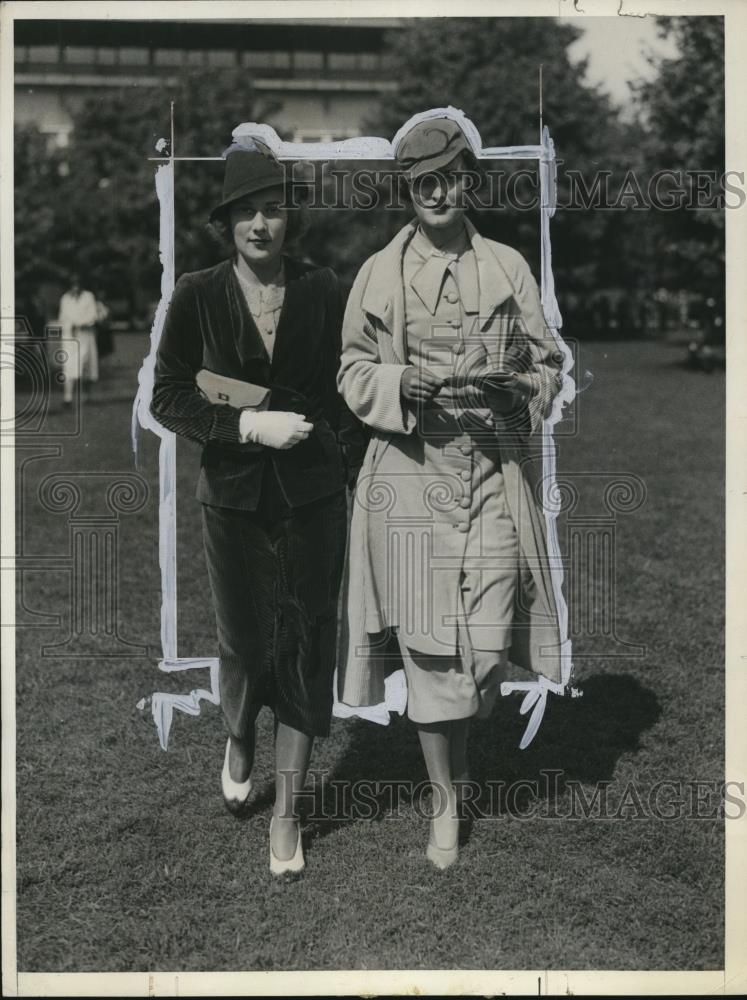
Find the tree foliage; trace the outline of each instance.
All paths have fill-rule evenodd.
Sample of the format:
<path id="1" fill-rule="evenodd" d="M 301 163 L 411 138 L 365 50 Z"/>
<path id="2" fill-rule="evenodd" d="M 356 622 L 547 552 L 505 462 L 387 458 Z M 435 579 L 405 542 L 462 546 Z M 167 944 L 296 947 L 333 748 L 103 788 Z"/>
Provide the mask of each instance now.
<path id="1" fill-rule="evenodd" d="M 608 171 L 613 190 L 630 170 L 643 182 L 660 169 L 724 172 L 723 19 L 714 17 L 657 18 L 660 31 L 675 38 L 678 55 L 655 62 L 656 78 L 637 87 L 638 118 L 623 120 L 608 98 L 586 80 L 585 63 L 572 61 L 567 51 L 581 30 L 565 21 L 548 18 L 416 18 L 387 39 L 385 49 L 398 90 L 371 108 L 365 132 L 390 138 L 412 114 L 442 105 L 460 107 L 476 125 L 486 146 L 536 144 L 539 140 L 539 65 L 543 65 L 543 117 L 554 139 L 559 165 L 559 208 L 552 222 L 553 264 L 568 335 L 596 332 L 591 324 L 584 332 L 581 311 L 602 289 L 635 290 L 650 298 L 656 288 L 687 288 L 708 296 L 720 293 L 724 264 L 723 211 L 705 208 L 670 211 L 604 210 L 595 205 L 570 207 L 570 170 L 591 186 L 598 171 Z M 144 315 L 159 293 L 158 208 L 154 183 L 156 142 L 170 136 L 170 102 L 175 104 L 175 150 L 178 156 L 221 156 L 235 124 L 249 119 L 273 124 L 274 107 L 256 99 L 245 71 L 192 72 L 168 85 L 101 91 L 78 108 L 68 149 L 49 149 L 44 136 L 19 128 L 16 140 L 16 266 L 19 283 L 26 285 L 79 268 L 111 298 L 129 299 L 131 315 Z M 413 212 L 406 206 L 396 211 L 381 203 L 373 209 L 327 209 L 313 213 L 313 225 L 301 248 L 313 261 L 332 264 L 349 283 L 365 258 L 383 245 Z M 220 162 L 176 162 L 176 272 L 205 267 L 219 258 L 204 229 L 208 213 L 220 194 L 222 170 Z M 503 186 L 496 208 L 479 213 L 478 226 L 486 235 L 518 247 L 538 270 L 538 209 L 512 208 Z M 536 169 L 536 163 L 495 162 L 490 170 Z"/>
<path id="2" fill-rule="evenodd" d="M 14 201 L 15 239 L 15 269 L 17 286 L 23 290 L 30 290 L 35 282 L 58 274 L 58 262 L 64 258 L 57 250 L 58 229 L 56 208 L 59 204 L 62 182 L 58 157 L 50 150 L 46 137 L 32 127 L 22 126 L 15 130 L 15 197 Z"/>
<path id="3" fill-rule="evenodd" d="M 711 185 L 707 184 L 707 173 L 718 179 L 711 189 L 716 193 L 725 169 L 724 76 L 724 17 L 657 17 L 659 33 L 674 39 L 678 51 L 676 56 L 653 61 L 657 73 L 652 81 L 638 84 L 637 90 L 645 136 L 641 149 L 641 157 L 648 173 L 665 168 L 682 173 L 685 195 L 683 208 L 654 213 L 649 264 L 657 284 L 666 287 L 686 288 L 708 297 L 723 298 L 724 264 L 724 210 L 716 204 L 707 205 Z M 700 175 L 703 188 L 699 206 L 695 176 Z"/>
<path id="4" fill-rule="evenodd" d="M 48 150 L 43 137 L 30 130 L 19 130 L 16 140 L 16 273 L 28 283 L 55 274 L 63 279 L 73 268 L 83 271 L 91 284 L 100 285 L 110 297 L 128 298 L 132 312 L 139 315 L 158 294 L 161 269 L 158 250 L 159 212 L 154 182 L 158 139 L 170 139 L 171 101 L 174 105 L 176 155 L 219 157 L 231 140 L 231 129 L 242 120 L 269 120 L 273 107 L 256 101 L 245 75 L 237 70 L 185 75 L 171 86 L 124 88 L 89 97 L 75 114 L 71 141 L 66 149 Z M 177 271 L 206 266 L 215 255 L 204 229 L 208 214 L 220 192 L 222 169 L 220 163 L 177 164 L 175 194 Z"/>
<path id="5" fill-rule="evenodd" d="M 474 122 L 485 146 L 536 145 L 540 140 L 539 69 L 543 66 L 543 120 L 550 127 L 559 160 L 559 202 L 568 201 L 567 167 L 588 176 L 599 169 L 620 163 L 624 156 L 623 124 L 609 99 L 585 79 L 586 62 L 573 62 L 566 51 L 581 31 L 568 23 L 546 18 L 483 18 L 412 19 L 405 30 L 391 33 L 386 46 L 392 79 L 398 80 L 398 92 L 386 95 L 379 108 L 373 108 L 365 127 L 366 133 L 390 138 L 416 112 L 451 105 L 461 109 Z M 539 271 L 539 187 L 536 161 L 495 161 L 488 164 L 499 200 L 490 210 L 480 211 L 475 221 L 483 234 L 518 247 Z M 590 209 L 586 211 L 558 211 L 552 224 L 555 270 L 559 286 L 580 300 L 598 285 L 600 261 L 616 255 L 613 218 Z M 339 230 L 338 244 L 326 246 L 329 261 L 347 274 L 368 253 L 375 251 L 412 213 L 381 210 L 348 214 Z M 521 183 L 521 200 L 534 202 L 532 209 L 517 208 L 507 189 L 510 172 L 529 171 L 535 176 Z M 614 269 L 616 281 L 625 280 L 624 266 Z"/>

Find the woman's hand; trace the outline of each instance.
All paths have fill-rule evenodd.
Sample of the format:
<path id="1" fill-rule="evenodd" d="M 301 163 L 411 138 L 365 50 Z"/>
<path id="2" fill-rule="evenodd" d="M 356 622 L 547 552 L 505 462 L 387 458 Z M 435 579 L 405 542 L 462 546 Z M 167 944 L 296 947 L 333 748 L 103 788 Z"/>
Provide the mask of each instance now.
<path id="1" fill-rule="evenodd" d="M 483 385 L 482 389 L 487 405 L 495 412 L 503 414 L 511 412 L 518 406 L 527 402 L 533 393 L 534 389 L 530 377 L 526 374 L 511 372 L 501 384 L 492 384 L 488 379 Z"/>
<path id="2" fill-rule="evenodd" d="M 438 393 L 445 381 L 426 368 L 419 368 L 415 366 L 409 366 L 403 371 L 401 382 L 401 393 L 405 399 L 413 401 L 422 401 L 431 399 Z"/>
<path id="3" fill-rule="evenodd" d="M 482 390 L 486 401 L 486 405 L 494 412 L 504 414 L 512 411 L 520 402 L 520 396 L 512 386 L 508 385 L 504 386 L 492 386 L 486 387 Z"/>
<path id="4" fill-rule="evenodd" d="M 308 437 L 314 425 L 306 421 L 305 416 L 290 411 L 255 411 L 248 408 L 241 411 L 239 422 L 240 442 L 249 442 L 280 450 L 286 450 Z"/>

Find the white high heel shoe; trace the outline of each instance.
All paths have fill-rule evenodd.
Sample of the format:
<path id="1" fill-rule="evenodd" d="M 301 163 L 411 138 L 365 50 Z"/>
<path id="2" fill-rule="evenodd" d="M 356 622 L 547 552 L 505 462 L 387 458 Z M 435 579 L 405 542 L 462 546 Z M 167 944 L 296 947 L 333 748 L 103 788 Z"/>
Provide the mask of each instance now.
<path id="1" fill-rule="evenodd" d="M 426 853 L 428 860 L 439 869 L 443 870 L 449 867 L 457 860 L 459 847 L 459 820 L 455 815 L 454 832 L 454 841 L 453 845 L 446 848 L 440 847 L 436 842 L 434 826 L 434 820 L 431 821 L 430 832 Z"/>
<path id="2" fill-rule="evenodd" d="M 449 867 L 457 860 L 459 847 L 458 841 L 450 848 L 442 848 L 436 845 L 431 832 L 426 852 L 427 859 L 435 866 L 441 870 L 444 870 Z"/>
<path id="3" fill-rule="evenodd" d="M 229 736 L 227 743 L 221 778 L 222 792 L 225 804 L 229 811 L 236 814 L 243 809 L 250 795 L 252 786 L 251 776 L 243 782 L 237 782 L 231 779 L 229 765 L 230 745 L 231 741 Z"/>
<path id="4" fill-rule="evenodd" d="M 270 869 L 272 874 L 277 875 L 288 873 L 300 872 L 305 866 L 305 861 L 302 848 L 301 830 L 299 824 L 297 842 L 295 852 L 292 858 L 288 860 L 280 860 L 275 854 L 272 847 L 272 833 L 274 817 L 272 817 L 270 823 Z"/>

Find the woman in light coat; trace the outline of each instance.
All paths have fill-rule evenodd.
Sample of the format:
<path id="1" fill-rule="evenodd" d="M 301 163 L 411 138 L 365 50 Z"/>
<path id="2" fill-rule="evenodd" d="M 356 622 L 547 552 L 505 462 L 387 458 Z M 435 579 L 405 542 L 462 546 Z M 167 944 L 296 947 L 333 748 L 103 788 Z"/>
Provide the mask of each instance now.
<path id="1" fill-rule="evenodd" d="M 346 617 L 347 651 L 339 670 L 339 701 L 357 707 L 382 703 L 389 637 L 395 633 L 408 687 L 408 716 L 417 726 L 429 778 L 438 796 L 426 856 L 443 869 L 457 859 L 459 783 L 467 780 L 467 739 L 470 718 L 489 714 L 511 663 L 557 682 L 560 678 L 560 637 L 541 506 L 536 495 L 537 477 L 529 449 L 531 434 L 540 428 L 561 385 L 562 355 L 543 318 L 537 287 L 526 261 L 512 248 L 482 238 L 466 217 L 465 193 L 473 187 L 480 168 L 458 122 L 446 116 L 416 123 L 402 138 L 394 154 L 407 179 L 416 218 L 362 266 L 351 291 L 343 325 L 343 350 L 337 385 L 351 411 L 373 432 L 356 487 L 351 529 Z"/>

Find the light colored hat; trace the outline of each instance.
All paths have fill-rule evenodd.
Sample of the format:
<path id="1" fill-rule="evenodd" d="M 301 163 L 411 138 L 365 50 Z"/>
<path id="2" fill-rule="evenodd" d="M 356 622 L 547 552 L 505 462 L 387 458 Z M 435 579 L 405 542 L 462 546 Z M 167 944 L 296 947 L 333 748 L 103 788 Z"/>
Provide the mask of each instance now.
<path id="1" fill-rule="evenodd" d="M 456 121 L 450 118 L 442 117 L 419 122 L 399 141 L 394 157 L 409 181 L 427 173 L 439 170 L 448 164 L 462 151 L 473 151 L 464 133 Z"/>

